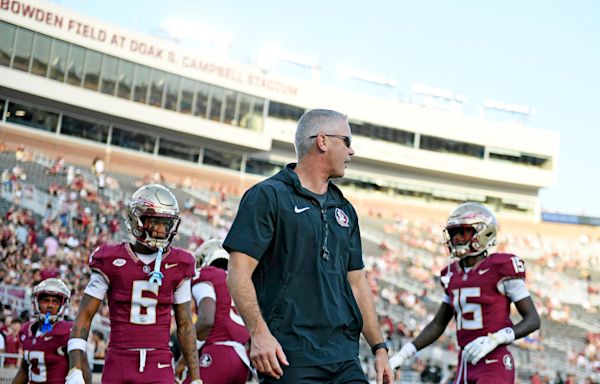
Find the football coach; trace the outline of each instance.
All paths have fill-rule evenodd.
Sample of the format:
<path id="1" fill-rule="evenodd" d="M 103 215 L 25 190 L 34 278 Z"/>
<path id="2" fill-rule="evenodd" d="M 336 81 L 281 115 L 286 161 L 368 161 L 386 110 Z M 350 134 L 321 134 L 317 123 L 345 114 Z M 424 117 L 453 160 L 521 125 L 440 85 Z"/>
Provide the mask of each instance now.
<path id="1" fill-rule="evenodd" d="M 331 180 L 342 177 L 354 154 L 350 127 L 346 116 L 338 112 L 324 109 L 314 109 L 307 112 L 299 119 L 295 136 L 296 163 L 289 164 L 278 173 L 248 190 L 242 198 L 238 212 L 223 246 L 230 254 L 228 285 L 236 305 L 251 335 L 250 358 L 260 374 L 261 383 L 369 383 L 359 364 L 359 339 L 361 331 L 372 349 L 378 383 L 393 383 L 393 377 L 364 268 L 358 219 L 355 209 Z"/>

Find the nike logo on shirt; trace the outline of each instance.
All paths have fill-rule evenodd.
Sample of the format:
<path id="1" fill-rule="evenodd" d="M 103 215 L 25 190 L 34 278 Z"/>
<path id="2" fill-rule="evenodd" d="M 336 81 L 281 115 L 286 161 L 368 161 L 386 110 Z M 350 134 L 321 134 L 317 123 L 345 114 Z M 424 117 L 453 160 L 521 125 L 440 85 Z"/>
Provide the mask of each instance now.
<path id="1" fill-rule="evenodd" d="M 309 207 L 298 208 L 297 206 L 294 206 L 294 212 L 296 213 L 300 213 L 305 211 L 311 208 Z"/>
<path id="2" fill-rule="evenodd" d="M 169 269 L 174 267 L 178 265 L 177 263 L 171 264 L 166 263 L 165 265 L 165 269 Z"/>
<path id="3" fill-rule="evenodd" d="M 170 367 L 171 365 L 172 364 L 164 363 L 166 364 L 161 363 L 157 363 L 157 367 L 160 369 Z"/>
<path id="4" fill-rule="evenodd" d="M 478 271 L 479 275 L 482 275 L 488 272 L 489 271 L 489 267 L 488 269 L 482 269 Z"/>

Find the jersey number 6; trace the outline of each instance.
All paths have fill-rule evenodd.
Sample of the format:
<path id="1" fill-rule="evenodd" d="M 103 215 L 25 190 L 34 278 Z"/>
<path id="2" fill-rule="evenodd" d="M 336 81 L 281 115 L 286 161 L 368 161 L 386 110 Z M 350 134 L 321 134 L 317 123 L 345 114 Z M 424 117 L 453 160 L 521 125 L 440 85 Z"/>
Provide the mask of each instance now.
<path id="1" fill-rule="evenodd" d="M 158 300 L 153 298 L 143 297 L 142 295 L 144 291 L 151 292 L 158 296 L 159 287 L 157 284 L 153 284 L 146 280 L 133 281 L 132 293 L 130 317 L 130 322 L 134 324 L 140 324 L 147 325 L 156 323 L 156 308 Z M 144 308 L 144 313 L 142 313 L 142 308 Z"/>

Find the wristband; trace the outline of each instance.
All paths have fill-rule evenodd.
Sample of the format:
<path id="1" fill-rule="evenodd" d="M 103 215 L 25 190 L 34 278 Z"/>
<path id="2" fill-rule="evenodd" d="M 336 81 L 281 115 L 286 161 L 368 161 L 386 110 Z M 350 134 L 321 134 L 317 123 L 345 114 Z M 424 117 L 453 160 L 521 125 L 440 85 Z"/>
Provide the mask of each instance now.
<path id="1" fill-rule="evenodd" d="M 80 350 L 84 352 L 86 351 L 87 347 L 87 341 L 81 338 L 73 338 L 68 340 L 68 344 L 67 351 L 70 352 L 74 350 Z"/>
<path id="2" fill-rule="evenodd" d="M 402 347 L 402 350 L 405 350 L 408 355 L 408 357 L 412 357 L 413 356 L 417 353 L 417 349 L 415 345 L 411 342 L 409 342 Z"/>
<path id="3" fill-rule="evenodd" d="M 499 344 L 508 344 L 512 343 L 515 339 L 515 335 L 514 330 L 510 327 L 506 327 L 492 334 L 492 336 L 498 343 Z"/>
<path id="4" fill-rule="evenodd" d="M 381 342 L 376 344 L 371 347 L 371 352 L 372 350 L 373 355 L 375 355 L 377 350 L 380 349 L 386 349 L 384 350 L 388 351 L 388 348 L 386 343 L 385 342 Z"/>

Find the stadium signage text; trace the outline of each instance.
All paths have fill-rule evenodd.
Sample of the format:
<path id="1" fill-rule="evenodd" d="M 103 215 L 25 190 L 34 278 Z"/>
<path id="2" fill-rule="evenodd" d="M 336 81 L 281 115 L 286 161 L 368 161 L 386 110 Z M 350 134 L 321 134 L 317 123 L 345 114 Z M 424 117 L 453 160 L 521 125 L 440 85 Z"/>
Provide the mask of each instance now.
<path id="1" fill-rule="evenodd" d="M 266 78 L 266 77 L 237 70 L 233 68 L 205 61 L 191 57 L 184 56 L 181 65 L 184 67 L 194 69 L 206 73 L 215 75 L 219 77 L 233 81 L 263 88 L 273 91 L 288 94 L 297 94 L 297 87 L 277 81 Z"/>
<path id="2" fill-rule="evenodd" d="M 112 32 L 106 29 L 47 9 L 52 5 L 16 0 L 0 0 L 0 16 L 4 13 L 12 14 L 28 22 L 42 24 L 46 26 L 64 31 L 101 44 L 105 44 L 114 48 L 130 52 L 148 58 L 154 59 L 170 65 L 176 65 L 186 69 L 190 69 L 226 80 L 283 94 L 294 95 L 298 94 L 298 86 L 271 79 L 262 75 L 207 61 L 184 54 L 174 50 L 170 50 L 152 43 L 128 36 L 124 34 Z"/>

